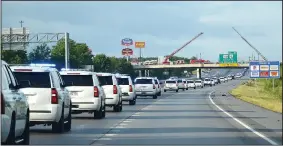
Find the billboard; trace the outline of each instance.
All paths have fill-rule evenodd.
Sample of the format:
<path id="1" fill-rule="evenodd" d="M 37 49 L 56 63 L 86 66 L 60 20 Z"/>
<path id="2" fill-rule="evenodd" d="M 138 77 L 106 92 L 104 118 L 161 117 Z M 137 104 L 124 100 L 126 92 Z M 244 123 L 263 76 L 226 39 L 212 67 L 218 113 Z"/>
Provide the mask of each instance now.
<path id="1" fill-rule="evenodd" d="M 135 42 L 135 48 L 145 48 L 145 42 Z"/>
<path id="2" fill-rule="evenodd" d="M 133 50 L 129 48 L 126 48 L 122 49 L 122 55 L 126 56 L 130 56 L 133 55 Z"/>
<path id="3" fill-rule="evenodd" d="M 125 46 L 129 46 L 133 45 L 133 40 L 129 38 L 125 38 L 121 40 L 121 45 Z"/>
<path id="4" fill-rule="evenodd" d="M 260 62 L 256 61 L 254 62 L 250 62 L 249 66 L 251 71 L 250 78 L 280 78 L 280 62 L 278 61 L 270 61 Z"/>

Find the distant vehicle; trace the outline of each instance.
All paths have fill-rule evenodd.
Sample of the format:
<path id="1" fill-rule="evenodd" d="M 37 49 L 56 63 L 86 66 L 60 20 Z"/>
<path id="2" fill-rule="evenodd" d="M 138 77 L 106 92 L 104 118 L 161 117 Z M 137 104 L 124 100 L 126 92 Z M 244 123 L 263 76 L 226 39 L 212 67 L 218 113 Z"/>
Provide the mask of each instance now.
<path id="1" fill-rule="evenodd" d="M 135 83 L 136 93 L 137 96 L 151 96 L 154 98 L 152 99 L 157 99 L 157 97 L 158 91 L 153 77 L 139 77 L 135 79 Z"/>
<path id="2" fill-rule="evenodd" d="M 130 76 L 126 75 L 118 75 L 120 76 L 116 76 L 118 83 L 118 84 L 121 88 L 122 92 L 122 101 L 129 101 L 129 105 L 135 105 L 136 103 L 136 97 L 137 99 L 135 87 L 133 82 Z"/>
<path id="3" fill-rule="evenodd" d="M 177 81 L 178 80 L 166 80 L 165 83 L 164 88 L 164 92 L 169 91 L 174 91 L 178 92 L 179 91 L 179 87 Z"/>
<path id="4" fill-rule="evenodd" d="M 30 137 L 29 114 L 29 105 L 26 96 L 19 90 L 21 86 L 17 81 L 9 66 L 6 62 L 1 60 L 2 66 L 1 65 L 2 70 L 1 83 L 2 90 L 1 91 L 1 144 L 4 145 L 14 145 L 18 144 L 23 145 L 29 145 L 30 141 Z M 20 143 L 16 143 L 16 141 L 20 141 Z"/>
<path id="5" fill-rule="evenodd" d="M 226 77 L 224 77 L 225 82 L 228 82 L 228 78 Z"/>
<path id="6" fill-rule="evenodd" d="M 228 80 L 232 80 L 232 76 L 230 75 L 228 76 L 227 77 Z"/>
<path id="7" fill-rule="evenodd" d="M 205 78 L 204 81 L 204 86 L 208 86 L 206 85 L 211 86 L 212 86 L 211 79 L 207 78 Z"/>
<path id="8" fill-rule="evenodd" d="M 196 89 L 196 86 L 195 81 L 191 80 L 186 81 L 188 82 L 188 86 L 189 88 L 193 88 Z"/>
<path id="9" fill-rule="evenodd" d="M 217 77 L 213 77 L 212 79 L 214 80 L 215 84 L 218 84 L 219 83 Z"/>
<path id="10" fill-rule="evenodd" d="M 178 79 L 177 81 L 179 89 L 182 89 L 184 92 L 185 88 L 185 84 L 184 84 L 182 79 Z"/>
<path id="11" fill-rule="evenodd" d="M 183 82 L 186 90 L 188 90 L 188 84 L 186 79 L 182 79 Z"/>
<path id="12" fill-rule="evenodd" d="M 196 87 L 200 87 L 203 88 L 204 86 L 204 82 L 201 80 L 195 80 L 195 83 Z"/>
<path id="13" fill-rule="evenodd" d="M 225 82 L 225 78 L 223 77 L 218 78 L 220 79 L 220 82 Z"/>
<path id="14" fill-rule="evenodd" d="M 106 96 L 105 104 L 109 107 L 113 107 L 113 111 L 116 112 L 121 112 L 123 108 L 122 101 L 122 91 L 120 86 L 119 85 L 115 75 L 111 73 L 96 73 L 97 76 L 101 86 L 102 86 L 103 89 Z"/>
<path id="15" fill-rule="evenodd" d="M 30 110 L 30 125 L 33 126 L 39 124 L 52 125 L 52 131 L 58 133 L 62 133 L 66 131 L 70 131 L 72 126 L 71 121 L 72 121 L 71 112 L 71 105 L 72 105 L 70 97 L 66 89 L 66 85 L 60 75 L 57 69 L 55 69 L 51 64 L 50 66 L 38 64 L 34 64 L 29 66 L 13 66 L 11 67 L 16 77 L 20 83 L 22 87 L 20 90 L 28 97 L 29 106 Z"/>
<path id="16" fill-rule="evenodd" d="M 68 93 L 71 98 L 72 102 L 72 113 L 75 114 L 88 113 L 93 114 L 93 118 L 97 119 L 101 119 L 105 117 L 106 114 L 105 105 L 106 96 L 103 89 L 100 84 L 96 75 L 96 73 L 84 70 L 76 69 L 70 69 L 66 70 L 61 70 L 60 73 L 61 76 L 66 85 L 66 89 L 70 92 Z"/>
<path id="17" fill-rule="evenodd" d="M 210 82 L 211 80 L 211 85 L 213 86 L 217 85 L 215 83 L 215 80 L 211 79 Z"/>
<path id="18" fill-rule="evenodd" d="M 155 85 L 157 88 L 157 93 L 158 91 L 157 96 L 161 96 L 161 91 L 162 93 L 160 83 L 158 79 L 156 78 L 154 78 Z"/>

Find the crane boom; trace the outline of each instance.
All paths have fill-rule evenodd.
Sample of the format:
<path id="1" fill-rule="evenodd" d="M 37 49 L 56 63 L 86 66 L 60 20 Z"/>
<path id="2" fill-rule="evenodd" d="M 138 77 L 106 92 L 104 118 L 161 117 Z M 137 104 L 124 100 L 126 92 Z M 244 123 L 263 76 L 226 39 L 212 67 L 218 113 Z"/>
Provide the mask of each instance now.
<path id="1" fill-rule="evenodd" d="M 244 41 L 252 48 L 266 61 L 267 61 L 267 58 L 265 57 L 253 46 L 239 33 L 234 27 L 232 27 L 233 29 Z"/>
<path id="2" fill-rule="evenodd" d="M 197 38 L 203 34 L 203 32 L 202 32 L 196 36 L 191 40 L 183 45 L 183 46 L 176 50 L 168 56 L 167 55 L 163 62 L 163 64 L 164 64 L 168 63 L 168 59 L 175 55 L 175 54 L 181 50 L 193 41 Z"/>

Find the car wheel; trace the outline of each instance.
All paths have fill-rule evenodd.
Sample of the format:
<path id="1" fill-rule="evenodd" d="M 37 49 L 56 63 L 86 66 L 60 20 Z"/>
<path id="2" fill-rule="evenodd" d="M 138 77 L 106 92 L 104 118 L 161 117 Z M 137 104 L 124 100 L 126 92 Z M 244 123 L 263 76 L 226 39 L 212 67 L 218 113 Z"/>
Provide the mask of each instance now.
<path id="1" fill-rule="evenodd" d="M 185 89 L 188 90 L 188 88 Z"/>
<path id="2" fill-rule="evenodd" d="M 166 90 L 163 91 L 166 92 Z"/>
<path id="3" fill-rule="evenodd" d="M 180 90 L 178 89 L 175 91 L 178 92 Z"/>
<path id="4" fill-rule="evenodd" d="M 29 118 L 29 109 L 27 112 L 27 115 L 25 127 L 24 131 L 21 137 L 22 137 L 23 141 L 19 144 L 24 145 L 29 145 L 30 143 L 30 133 Z"/>
<path id="5" fill-rule="evenodd" d="M 64 126 L 65 131 L 67 132 L 71 130 L 72 124 L 72 117 L 71 113 L 72 111 L 71 106 L 72 108 L 72 103 L 70 103 L 69 112 L 69 114 L 67 118 L 67 122 Z"/>
<path id="6" fill-rule="evenodd" d="M 52 131 L 55 133 L 63 133 L 64 131 L 64 106 L 61 107 L 63 107 L 60 119 L 57 123 L 53 123 L 52 126 Z"/>
<path id="7" fill-rule="evenodd" d="M 184 91 L 185 91 L 185 89 L 181 89 Z"/>
<path id="8" fill-rule="evenodd" d="M 117 105 L 113 106 L 114 113 L 115 112 L 121 112 L 122 110 L 122 101 L 120 101 Z"/>
<path id="9" fill-rule="evenodd" d="M 103 117 L 103 107 L 102 102 L 101 100 L 101 105 L 99 109 L 99 111 L 95 111 L 94 114 L 94 119 L 102 119 Z"/>
<path id="10" fill-rule="evenodd" d="M 204 86 L 201 86 L 202 89 Z"/>
<path id="11" fill-rule="evenodd" d="M 102 116 L 104 119 L 106 116 L 106 107 L 104 103 Z"/>
<path id="12" fill-rule="evenodd" d="M 159 91 L 158 96 L 161 96 L 161 92 L 160 93 Z"/>
<path id="13" fill-rule="evenodd" d="M 2 144 L 5 145 L 14 145 L 15 143 L 15 123 L 16 125 L 15 121 L 16 123 L 15 118 L 15 112 L 14 114 L 13 112 L 12 117 L 10 128 L 9 134 L 5 143 Z"/>
<path id="14" fill-rule="evenodd" d="M 155 95 L 154 94 L 153 99 L 157 99 L 157 95 Z"/>
<path id="15" fill-rule="evenodd" d="M 196 87 L 193 88 L 196 89 Z"/>
<path id="16" fill-rule="evenodd" d="M 136 103 L 136 99 L 134 97 L 134 99 L 129 101 L 129 105 L 135 105 Z"/>

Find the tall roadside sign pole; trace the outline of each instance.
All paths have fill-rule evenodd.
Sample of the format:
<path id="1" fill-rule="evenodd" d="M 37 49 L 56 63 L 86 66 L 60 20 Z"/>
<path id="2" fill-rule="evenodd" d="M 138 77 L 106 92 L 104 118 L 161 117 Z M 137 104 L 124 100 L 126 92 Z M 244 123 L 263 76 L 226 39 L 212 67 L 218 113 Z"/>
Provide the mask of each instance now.
<path id="1" fill-rule="evenodd" d="M 142 50 L 141 52 L 142 48 L 145 48 L 145 42 L 135 42 L 135 48 L 141 49 L 140 50 L 140 58 L 139 59 L 141 65 L 142 63 Z"/>
<path id="2" fill-rule="evenodd" d="M 127 60 L 128 63 L 129 59 L 129 58 L 132 54 L 133 56 L 133 50 L 129 48 L 128 47 L 132 45 L 133 45 L 133 40 L 130 38 L 125 38 L 121 40 L 121 44 L 122 46 L 126 46 L 126 48 L 122 49 L 122 55 L 125 56 L 126 56 Z"/>

